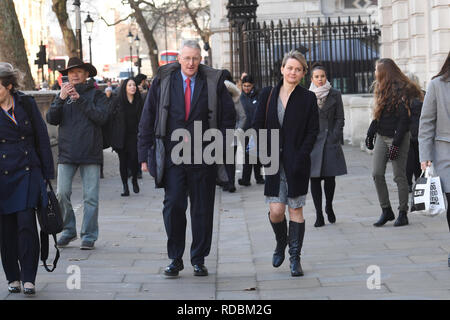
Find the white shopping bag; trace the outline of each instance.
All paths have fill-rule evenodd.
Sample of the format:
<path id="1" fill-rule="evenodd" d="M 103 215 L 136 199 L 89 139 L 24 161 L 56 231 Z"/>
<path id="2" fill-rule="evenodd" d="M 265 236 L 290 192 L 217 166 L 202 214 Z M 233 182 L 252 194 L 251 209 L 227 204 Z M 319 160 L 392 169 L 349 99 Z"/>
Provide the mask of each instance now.
<path id="1" fill-rule="evenodd" d="M 445 202 L 439 176 L 434 176 L 432 167 L 427 167 L 420 177 L 416 182 L 414 187 L 411 208 L 411 212 L 415 212 L 417 214 L 427 216 L 435 216 L 446 213 L 446 209 Z"/>

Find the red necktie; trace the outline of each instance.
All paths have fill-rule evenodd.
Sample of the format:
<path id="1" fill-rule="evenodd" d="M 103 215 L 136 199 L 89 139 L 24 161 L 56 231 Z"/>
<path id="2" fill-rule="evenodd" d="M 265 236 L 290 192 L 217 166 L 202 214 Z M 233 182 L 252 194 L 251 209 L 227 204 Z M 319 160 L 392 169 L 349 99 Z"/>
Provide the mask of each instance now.
<path id="1" fill-rule="evenodd" d="M 185 100 L 185 120 L 186 122 L 189 116 L 191 103 L 191 88 L 190 86 L 191 80 L 189 77 L 184 81 L 186 81 Z"/>

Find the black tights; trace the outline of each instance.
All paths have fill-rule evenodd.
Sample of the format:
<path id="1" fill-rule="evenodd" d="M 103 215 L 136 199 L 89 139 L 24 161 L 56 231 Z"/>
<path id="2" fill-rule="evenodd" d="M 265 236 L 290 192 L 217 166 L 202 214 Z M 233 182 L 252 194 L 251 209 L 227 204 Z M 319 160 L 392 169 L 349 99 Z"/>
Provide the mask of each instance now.
<path id="1" fill-rule="evenodd" d="M 326 206 L 332 207 L 332 203 L 334 195 L 336 183 L 335 181 L 335 177 L 320 177 L 318 178 L 311 178 L 311 192 L 313 199 L 314 204 L 316 211 L 322 212 L 322 192 L 321 181 L 324 180 L 324 187 L 326 202 Z"/>
<path id="2" fill-rule="evenodd" d="M 131 171 L 131 173 L 134 180 L 138 179 L 137 178 L 138 166 L 138 161 L 137 152 L 129 151 L 118 151 L 119 160 L 120 166 L 120 174 L 123 184 L 127 184 L 128 180 L 128 167 Z"/>

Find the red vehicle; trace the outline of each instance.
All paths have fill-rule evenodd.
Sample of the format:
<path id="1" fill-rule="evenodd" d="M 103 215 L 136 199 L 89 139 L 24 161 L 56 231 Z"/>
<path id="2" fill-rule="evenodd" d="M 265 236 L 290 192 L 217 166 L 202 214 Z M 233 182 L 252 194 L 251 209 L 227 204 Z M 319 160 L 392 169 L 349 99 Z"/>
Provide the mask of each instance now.
<path id="1" fill-rule="evenodd" d="M 162 51 L 160 54 L 159 66 L 176 62 L 178 57 L 179 53 L 178 51 L 171 51 L 167 50 L 169 51 Z"/>

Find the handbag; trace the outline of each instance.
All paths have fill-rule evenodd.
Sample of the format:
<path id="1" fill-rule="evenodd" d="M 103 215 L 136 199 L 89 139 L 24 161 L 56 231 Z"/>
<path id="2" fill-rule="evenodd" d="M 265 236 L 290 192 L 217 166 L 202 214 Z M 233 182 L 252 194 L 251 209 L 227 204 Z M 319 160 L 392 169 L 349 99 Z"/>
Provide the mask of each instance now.
<path id="1" fill-rule="evenodd" d="M 435 216 L 446 213 L 446 207 L 439 176 L 434 176 L 432 167 L 427 167 L 425 171 L 423 171 L 413 188 L 413 194 L 411 202 L 411 212 L 421 215 L 428 216 Z"/>
<path id="2" fill-rule="evenodd" d="M 44 268 L 49 272 L 53 272 L 55 269 L 60 256 L 59 248 L 57 246 L 57 242 L 56 235 L 63 231 L 63 221 L 60 206 L 51 184 L 49 180 L 46 180 L 46 184 L 49 188 L 46 193 L 47 197 L 41 197 L 36 212 L 40 227 L 41 251 L 41 259 L 44 265 Z M 49 251 L 49 235 L 52 235 L 54 242 L 54 246 L 56 250 L 56 255 L 54 260 L 52 270 L 47 265 L 46 260 L 48 259 Z"/>

